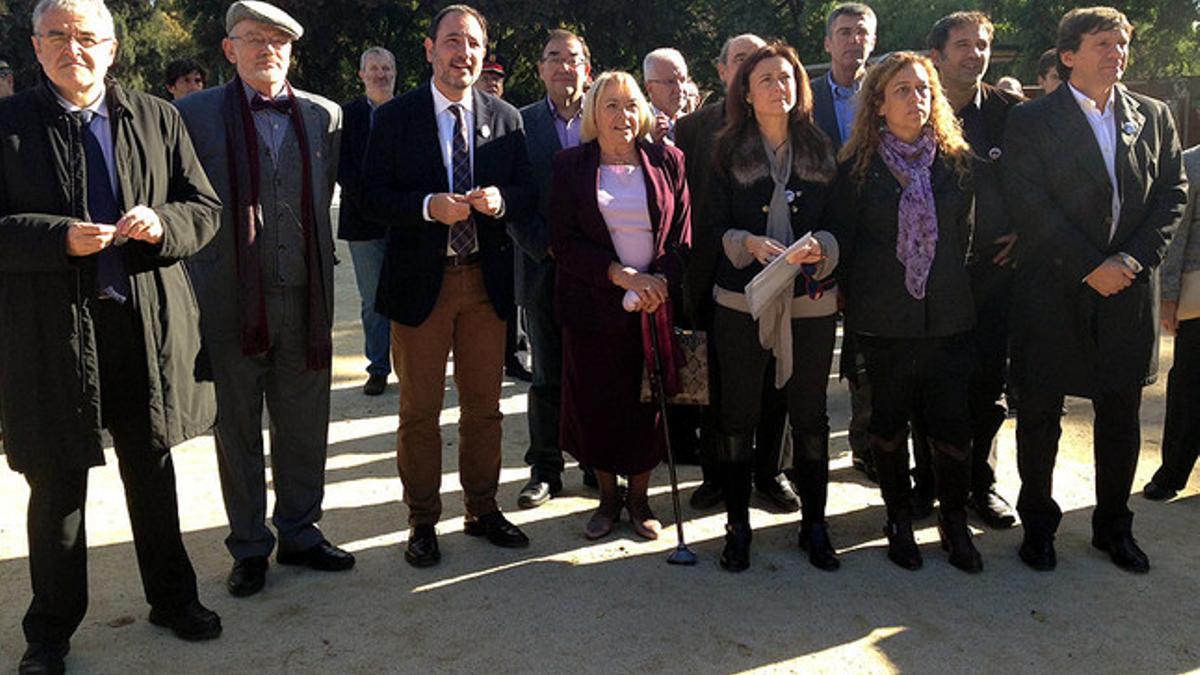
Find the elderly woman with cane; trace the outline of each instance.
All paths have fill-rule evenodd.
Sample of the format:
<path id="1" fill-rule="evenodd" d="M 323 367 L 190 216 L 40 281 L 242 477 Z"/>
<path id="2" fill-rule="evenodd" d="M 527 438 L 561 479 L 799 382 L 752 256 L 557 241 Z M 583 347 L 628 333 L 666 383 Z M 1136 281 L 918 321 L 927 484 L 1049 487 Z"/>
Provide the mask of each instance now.
<path id="1" fill-rule="evenodd" d="M 563 326 L 562 447 L 595 471 L 601 493 L 600 504 L 584 528 L 588 539 L 598 539 L 610 533 L 622 510 L 616 482 L 618 474 L 630 477 L 626 506 L 634 531 L 645 539 L 657 539 L 661 525 L 649 508 L 647 493 L 651 470 L 662 460 L 663 444 L 656 430 L 655 407 L 639 400 L 645 364 L 641 313 L 654 313 L 679 294 L 684 254 L 690 243 L 690 208 L 682 153 L 672 147 L 645 140 L 654 122 L 647 102 L 631 74 L 608 71 L 598 77 L 584 100 L 580 146 L 560 152 L 554 159 L 554 177 L 550 199 L 551 251 L 557 261 L 556 308 Z"/>
<path id="2" fill-rule="evenodd" d="M 716 220 L 703 230 L 720 236 L 724 254 L 718 262 L 714 292 L 716 307 L 711 341 L 718 373 L 719 434 L 715 458 L 721 463 L 727 509 L 726 542 L 720 566 L 735 573 L 749 567 L 749 506 L 754 439 L 765 380 L 786 391 L 795 455 L 795 477 L 804 515 L 798 541 L 814 566 L 831 571 L 839 566 L 825 523 L 828 476 L 828 427 L 826 392 L 836 331 L 837 293 L 829 276 L 838 263 L 838 242 L 822 225 L 836 170 L 834 150 L 828 138 L 814 124 L 808 78 L 792 47 L 773 42 L 751 55 L 742 63 L 726 98 L 726 123 L 718 136 L 713 160 L 716 170 L 710 195 L 712 207 L 704 212 Z M 760 312 L 753 312 L 745 288 L 774 259 L 789 249 L 785 285 Z"/>
<path id="3" fill-rule="evenodd" d="M 970 332 L 975 320 L 966 260 L 969 247 L 973 193 L 970 178 L 970 150 L 942 92 L 937 72 L 928 58 L 911 52 L 895 52 L 874 67 L 865 78 L 850 141 L 843 148 L 833 210 L 843 262 L 839 268 L 845 299 L 846 322 L 865 358 L 867 374 L 874 388 L 869 435 L 887 513 L 888 557 L 906 570 L 922 567 L 922 557 L 913 537 L 907 437 L 909 417 L 923 422 L 931 444 L 937 496 L 940 502 L 939 533 L 952 565 L 970 573 L 982 571 L 982 559 L 972 543 L 965 510 L 969 487 L 971 430 L 967 405 L 967 385 L 973 362 Z"/>

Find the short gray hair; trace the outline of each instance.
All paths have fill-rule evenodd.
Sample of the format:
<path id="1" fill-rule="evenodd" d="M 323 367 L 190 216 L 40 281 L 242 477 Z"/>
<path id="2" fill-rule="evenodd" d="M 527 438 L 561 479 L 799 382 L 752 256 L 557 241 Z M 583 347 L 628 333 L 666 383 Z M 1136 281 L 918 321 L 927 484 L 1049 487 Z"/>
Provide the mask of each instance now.
<path id="1" fill-rule="evenodd" d="M 741 39 L 753 39 L 763 43 L 765 45 L 766 41 L 756 34 L 750 33 L 743 33 L 729 38 L 724 42 L 719 52 L 717 59 L 718 63 L 727 65 L 729 52 L 733 43 Z"/>
<path id="2" fill-rule="evenodd" d="M 389 50 L 381 46 L 372 46 L 364 51 L 360 57 L 360 70 L 365 70 L 368 57 L 373 56 L 382 56 L 389 60 L 395 68 L 396 62 L 394 54 Z"/>
<path id="3" fill-rule="evenodd" d="M 877 18 L 872 8 L 864 3 L 854 2 L 848 2 L 837 6 L 830 13 L 826 21 L 826 36 L 831 37 L 834 24 L 839 17 L 843 16 L 850 16 L 860 18 L 868 19 L 877 25 Z"/>
<path id="4" fill-rule="evenodd" d="M 80 14 L 93 13 L 99 17 L 102 23 L 107 26 L 109 35 L 104 37 L 115 37 L 115 23 L 112 15 L 103 0 L 40 0 L 33 9 L 31 22 L 33 31 L 37 33 L 40 21 L 45 14 L 52 10 L 58 10 L 72 12 Z"/>
<path id="5" fill-rule="evenodd" d="M 687 66 L 686 61 L 681 53 L 676 49 L 668 47 L 662 47 L 653 50 L 645 55 L 643 62 L 643 80 L 648 79 L 648 73 L 654 63 L 659 62 L 669 62 L 681 67 L 683 71 L 687 72 Z"/>

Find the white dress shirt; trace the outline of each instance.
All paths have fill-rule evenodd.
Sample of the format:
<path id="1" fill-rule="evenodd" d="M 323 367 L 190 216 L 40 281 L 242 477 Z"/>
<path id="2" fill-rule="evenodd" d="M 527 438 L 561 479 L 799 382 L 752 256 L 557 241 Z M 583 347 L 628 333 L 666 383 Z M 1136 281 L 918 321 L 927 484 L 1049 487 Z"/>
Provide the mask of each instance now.
<path id="1" fill-rule="evenodd" d="M 1114 108 L 1116 88 L 1111 89 L 1108 100 L 1102 113 L 1097 103 L 1068 82 L 1071 92 L 1081 108 L 1098 144 L 1112 188 L 1112 198 L 1111 209 L 1112 221 L 1110 225 L 1109 240 L 1115 235 L 1120 215 L 1121 203 L 1120 190 L 1115 168 L 1116 140 L 1116 126 Z"/>
<path id="2" fill-rule="evenodd" d="M 456 104 L 442 94 L 431 79 L 430 86 L 434 104 L 435 119 L 438 129 L 438 143 L 447 177 L 448 191 L 454 192 L 453 159 L 453 144 L 455 117 L 449 106 Z M 474 124 L 473 93 L 469 89 L 462 102 L 458 103 L 463 109 L 463 123 L 467 130 L 468 148 L 473 178 L 474 170 Z M 435 220 L 429 212 L 429 205 L 433 192 L 424 197 L 422 212 L 425 220 L 431 222 Z"/>

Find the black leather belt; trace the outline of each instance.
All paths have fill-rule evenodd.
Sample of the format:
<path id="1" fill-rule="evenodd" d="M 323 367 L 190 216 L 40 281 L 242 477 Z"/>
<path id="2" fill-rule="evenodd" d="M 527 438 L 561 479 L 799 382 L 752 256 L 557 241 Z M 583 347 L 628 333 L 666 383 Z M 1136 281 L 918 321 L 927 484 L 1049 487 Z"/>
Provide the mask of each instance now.
<path id="1" fill-rule="evenodd" d="M 476 264 L 479 260 L 479 252 L 473 252 L 475 253 L 447 256 L 446 259 L 446 267 L 458 267 Z"/>

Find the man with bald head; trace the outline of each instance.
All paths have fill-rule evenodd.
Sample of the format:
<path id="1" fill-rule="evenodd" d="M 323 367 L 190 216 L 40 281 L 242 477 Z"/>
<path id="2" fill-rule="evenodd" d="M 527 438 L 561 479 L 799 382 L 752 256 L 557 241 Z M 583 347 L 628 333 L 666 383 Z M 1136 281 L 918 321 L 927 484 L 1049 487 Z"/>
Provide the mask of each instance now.
<path id="1" fill-rule="evenodd" d="M 0 101 L 0 316 L 0 407 L 7 463 L 28 482 L 28 560 L 33 597 L 21 623 L 28 646 L 19 666 L 20 673 L 62 673 L 72 635 L 88 611 L 86 517 L 89 468 L 105 464 L 106 429 L 118 462 L 150 622 L 189 640 L 215 639 L 221 632 L 220 619 L 198 602 L 197 579 L 181 537 L 171 447 L 209 430 L 216 415 L 211 386 L 197 381 L 193 371 L 200 349 L 196 307 L 182 262 L 212 238 L 219 205 L 176 110 L 160 98 L 126 89 L 106 76 L 119 51 L 112 15 L 101 0 L 39 0 L 33 11 L 33 48 L 44 75 L 39 84 Z"/>
<path id="2" fill-rule="evenodd" d="M 238 74 L 226 86 L 199 92 L 177 102 L 224 207 L 217 239 L 188 262 L 201 308 L 202 332 L 216 388 L 218 411 L 216 438 L 221 481 L 230 528 L 225 544 L 235 561 L 226 589 L 237 598 L 261 591 L 276 537 L 266 525 L 266 477 L 261 425 L 264 400 L 270 419 L 270 452 L 275 504 L 271 519 L 278 536 L 277 563 L 328 571 L 348 570 L 355 564 L 354 556 L 330 544 L 317 526 L 322 510 L 328 425 L 333 304 L 333 246 L 329 207 L 338 163 L 342 109 L 324 98 L 293 89 L 287 78 L 293 42 L 303 35 L 301 24 L 277 7 L 257 0 L 242 0 L 229 6 L 222 49 Z"/>
<path id="3" fill-rule="evenodd" d="M 652 137 L 657 142 L 665 138 L 674 143 L 675 138 L 675 124 L 683 116 L 687 101 L 685 86 L 689 79 L 687 64 L 682 54 L 676 49 L 665 47 L 652 50 L 643 59 L 643 77 L 647 93 L 655 120 L 655 125 L 651 130 Z"/>

